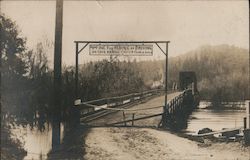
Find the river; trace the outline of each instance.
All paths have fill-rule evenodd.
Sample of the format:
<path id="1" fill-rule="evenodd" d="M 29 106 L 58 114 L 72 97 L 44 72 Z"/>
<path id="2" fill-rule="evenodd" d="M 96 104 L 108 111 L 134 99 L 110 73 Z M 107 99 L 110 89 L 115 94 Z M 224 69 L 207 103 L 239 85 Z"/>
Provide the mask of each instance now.
<path id="1" fill-rule="evenodd" d="M 224 128 L 228 128 L 243 127 L 244 125 L 243 119 L 246 115 L 246 110 L 245 112 L 244 106 L 237 106 L 242 108 L 240 109 L 230 109 L 230 107 L 228 107 L 228 109 L 221 110 L 207 109 L 207 107 L 212 103 L 200 101 L 200 106 L 192 112 L 192 114 L 189 118 L 188 123 L 188 127 L 184 130 L 191 134 L 196 134 L 200 129 L 205 128 L 209 128 L 216 131 L 217 130 L 221 130 Z"/>
<path id="2" fill-rule="evenodd" d="M 46 159 L 47 157 L 47 153 L 51 150 L 52 144 L 52 131 L 51 124 L 45 124 L 45 128 L 44 131 L 41 131 L 34 127 L 32 130 L 30 126 L 23 127 L 21 126 L 17 126 L 11 129 L 13 135 L 12 136 L 13 138 L 17 138 L 23 143 L 24 147 L 24 148 L 27 152 L 27 156 L 23 159 L 28 160 L 32 160 L 32 159 L 36 160 L 41 159 Z M 61 143 L 63 138 L 64 132 L 64 126 L 65 125 L 61 124 Z"/>

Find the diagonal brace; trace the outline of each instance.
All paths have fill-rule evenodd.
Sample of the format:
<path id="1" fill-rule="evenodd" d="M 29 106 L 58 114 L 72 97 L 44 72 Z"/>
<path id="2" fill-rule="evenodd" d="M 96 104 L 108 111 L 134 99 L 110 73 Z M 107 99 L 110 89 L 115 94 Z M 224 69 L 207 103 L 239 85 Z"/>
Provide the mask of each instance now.
<path id="1" fill-rule="evenodd" d="M 81 51 L 86 48 L 89 43 L 87 43 L 80 49 L 81 50 L 76 53 L 79 54 L 80 54 Z"/>
<path id="2" fill-rule="evenodd" d="M 157 42 L 155 43 L 162 52 L 165 56 L 166 55 L 166 51 L 165 53 L 162 48 L 161 48 Z"/>

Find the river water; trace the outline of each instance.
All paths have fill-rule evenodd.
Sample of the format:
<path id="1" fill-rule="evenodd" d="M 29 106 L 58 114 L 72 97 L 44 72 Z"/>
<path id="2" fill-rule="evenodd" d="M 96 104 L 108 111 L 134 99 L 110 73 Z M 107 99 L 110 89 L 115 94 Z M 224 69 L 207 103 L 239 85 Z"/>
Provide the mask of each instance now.
<path id="1" fill-rule="evenodd" d="M 200 129 L 205 128 L 209 128 L 213 130 L 221 130 L 222 128 L 226 128 L 243 127 L 243 119 L 246 115 L 245 110 L 229 110 L 231 109 L 223 110 L 219 110 L 205 109 L 212 103 L 205 102 L 201 102 L 199 107 L 193 112 L 188 121 L 188 126 L 186 130 L 184 130 L 190 134 L 196 134 Z M 35 128 L 32 130 L 29 126 L 25 127 L 17 127 L 14 129 L 12 129 L 13 137 L 19 139 L 24 144 L 24 148 L 28 153 L 25 159 L 27 160 L 36 159 L 46 159 L 47 153 L 51 150 L 52 138 L 52 132 L 51 125 L 47 124 L 44 131 L 42 132 Z M 64 127 L 61 124 L 61 135 L 63 135 L 63 131 Z"/>
<path id="2" fill-rule="evenodd" d="M 211 103 L 202 101 L 198 107 L 198 109 L 194 110 L 189 118 L 188 123 L 188 127 L 184 130 L 191 134 L 195 134 L 201 129 L 205 128 L 209 128 L 216 131 L 217 130 L 221 130 L 224 128 L 230 128 L 243 127 L 244 125 L 243 119 L 246 115 L 246 110 L 245 112 L 244 106 L 236 106 L 242 108 L 237 110 L 235 109 L 230 109 L 230 107 L 227 108 L 229 109 L 221 110 L 207 109 L 207 107 L 211 105 Z"/>
<path id="3" fill-rule="evenodd" d="M 36 128 L 31 129 L 31 127 L 29 126 L 24 127 L 20 126 L 13 127 L 11 131 L 13 135 L 12 136 L 13 138 L 17 138 L 23 143 L 24 147 L 24 148 L 27 152 L 27 156 L 23 159 L 28 160 L 33 160 L 31 159 L 37 160 L 46 159 L 47 157 L 47 153 L 51 150 L 52 146 L 52 131 L 51 124 L 45 124 L 45 127 L 44 131 L 41 131 Z M 64 126 L 65 125 L 61 124 L 61 143 L 63 138 L 64 132 Z"/>

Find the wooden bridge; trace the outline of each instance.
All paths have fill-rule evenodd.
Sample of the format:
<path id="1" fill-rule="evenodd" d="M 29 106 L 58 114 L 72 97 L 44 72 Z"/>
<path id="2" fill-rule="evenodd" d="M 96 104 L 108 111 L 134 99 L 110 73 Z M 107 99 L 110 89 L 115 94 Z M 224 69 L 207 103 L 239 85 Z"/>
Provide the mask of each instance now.
<path id="1" fill-rule="evenodd" d="M 93 126 L 136 126 L 135 121 L 141 121 L 136 125 L 145 126 L 149 126 L 160 127 L 165 123 L 167 127 L 177 130 L 181 129 L 186 127 L 188 117 L 199 102 L 195 74 L 194 72 L 180 72 L 180 82 L 181 90 L 174 90 L 166 92 L 166 90 L 160 89 L 151 90 L 138 93 L 134 93 L 126 95 L 99 99 L 85 102 L 81 102 L 81 100 L 75 100 L 75 110 L 77 110 L 78 116 L 78 120 L 81 124 Z M 166 101 L 164 105 L 164 98 L 168 97 L 167 101 Z"/>
<path id="2" fill-rule="evenodd" d="M 164 112 L 163 113 L 164 94 L 165 94 L 164 90 L 159 89 L 155 90 L 146 91 L 139 93 L 135 93 L 117 97 L 113 97 L 100 99 L 91 101 L 83 102 L 76 104 L 76 108 L 80 110 L 80 123 L 85 125 L 96 126 L 139 126 L 156 127 L 160 127 L 162 123 L 163 119 L 162 119 Z M 189 113 L 191 113 L 195 106 L 195 96 L 192 91 L 192 89 L 188 89 L 181 91 L 174 91 L 168 92 L 167 115 L 165 120 L 170 128 L 177 129 L 181 128 L 180 126 L 185 122 Z"/>

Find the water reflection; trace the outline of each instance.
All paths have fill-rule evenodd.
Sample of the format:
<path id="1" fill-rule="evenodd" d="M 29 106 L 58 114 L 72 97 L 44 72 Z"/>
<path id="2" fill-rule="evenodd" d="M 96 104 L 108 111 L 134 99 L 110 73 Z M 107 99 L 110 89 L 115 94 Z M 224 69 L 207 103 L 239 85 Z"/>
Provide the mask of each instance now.
<path id="1" fill-rule="evenodd" d="M 30 126 L 23 127 L 21 126 L 15 126 L 11 131 L 13 134 L 13 138 L 17 138 L 24 144 L 24 148 L 27 152 L 27 156 L 23 159 L 36 159 L 34 160 L 41 159 L 46 159 L 47 157 L 47 153 L 51 150 L 52 144 L 52 129 L 51 124 L 46 123 L 44 131 L 40 131 L 39 129 L 34 127 L 32 130 Z M 64 126 L 65 125 L 61 124 L 61 143 L 64 135 Z"/>
<path id="2" fill-rule="evenodd" d="M 209 128 L 213 130 L 221 130 L 224 128 L 228 128 L 243 127 L 243 119 L 246 115 L 246 114 L 245 110 L 238 110 L 234 109 L 232 110 L 228 109 L 222 110 L 218 110 L 206 109 L 207 106 L 212 104 L 208 102 L 204 103 L 201 103 L 200 107 L 198 109 L 194 110 L 188 121 L 188 126 L 186 130 L 187 132 L 192 133 L 197 133 L 199 129 L 205 128 Z"/>

